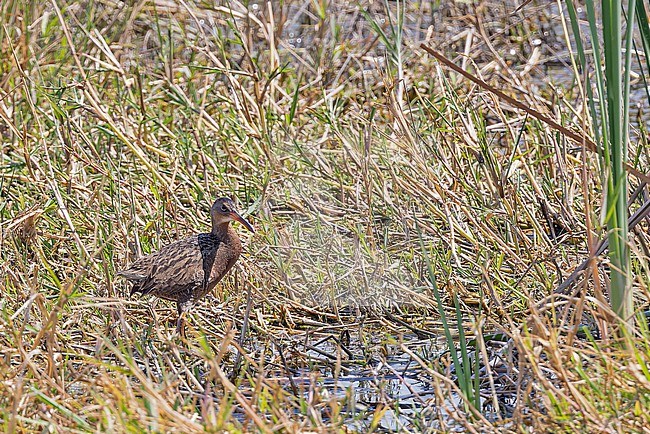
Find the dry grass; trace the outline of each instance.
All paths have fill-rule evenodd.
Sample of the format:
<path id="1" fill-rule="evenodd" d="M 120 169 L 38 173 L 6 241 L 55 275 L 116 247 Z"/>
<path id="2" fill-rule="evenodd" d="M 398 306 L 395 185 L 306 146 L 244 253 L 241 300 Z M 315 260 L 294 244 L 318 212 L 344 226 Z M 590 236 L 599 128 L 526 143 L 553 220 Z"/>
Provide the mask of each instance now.
<path id="1" fill-rule="evenodd" d="M 589 278 L 571 295 L 551 297 L 554 288 L 587 256 L 586 227 L 600 235 L 600 178 L 595 157 L 551 128 L 439 65 L 418 47 L 427 42 L 488 83 L 576 132 L 589 129 L 583 105 L 569 81 L 551 86 L 545 73 L 568 59 L 556 34 L 560 26 L 549 5 L 532 3 L 513 15 L 514 4 L 408 3 L 401 28 L 397 4 L 288 1 L 283 3 L 191 2 L 25 2 L 2 1 L 0 41 L 1 227 L 0 406 L 5 432 L 172 431 L 370 431 L 378 428 L 417 431 L 647 431 L 650 350 L 641 334 L 634 350 L 623 350 L 612 338 L 603 292 L 606 285 L 595 262 Z M 255 236 L 244 235 L 245 253 L 230 277 L 190 315 L 187 342 L 173 336 L 174 306 L 156 299 L 129 299 L 126 282 L 114 280 L 115 271 L 134 258 L 190 233 L 205 230 L 210 201 L 223 194 L 236 197 L 257 228 Z M 477 338 L 477 357 L 493 362 L 481 372 L 484 409 L 460 406 L 447 355 L 435 336 L 443 336 L 419 241 L 420 230 L 446 300 L 458 293 L 469 336 Z M 647 234 L 640 230 L 634 240 L 639 306 L 647 304 Z M 600 332 L 602 340 L 580 337 L 577 325 L 587 323 Z M 639 135 L 637 168 L 648 167 L 645 138 Z M 483 342 L 481 331 L 505 332 L 508 342 Z"/>

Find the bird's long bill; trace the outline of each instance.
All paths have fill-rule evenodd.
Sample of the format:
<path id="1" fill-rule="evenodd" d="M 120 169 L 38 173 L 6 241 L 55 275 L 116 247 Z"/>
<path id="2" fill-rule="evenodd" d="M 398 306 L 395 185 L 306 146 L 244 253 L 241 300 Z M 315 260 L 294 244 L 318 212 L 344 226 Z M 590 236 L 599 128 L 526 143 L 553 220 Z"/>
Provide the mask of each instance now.
<path id="1" fill-rule="evenodd" d="M 235 211 L 231 211 L 230 215 L 233 220 L 237 221 L 242 224 L 250 231 L 254 233 L 255 231 L 252 225 L 245 219 Z"/>

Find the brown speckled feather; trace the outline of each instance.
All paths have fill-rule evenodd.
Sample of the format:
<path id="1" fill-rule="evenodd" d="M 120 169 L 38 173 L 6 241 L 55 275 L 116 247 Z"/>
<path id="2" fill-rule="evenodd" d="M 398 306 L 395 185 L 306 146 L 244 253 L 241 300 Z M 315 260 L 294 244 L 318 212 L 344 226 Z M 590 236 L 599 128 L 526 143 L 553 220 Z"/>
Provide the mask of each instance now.
<path id="1" fill-rule="evenodd" d="M 252 231 L 252 226 L 237 213 L 231 200 L 227 198 L 220 198 L 211 207 L 212 227 L 211 232 L 191 236 L 168 245 L 158 251 L 137 259 L 129 268 L 117 273 L 133 283 L 131 295 L 135 293 L 151 294 L 164 299 L 177 302 L 179 315 L 188 310 L 192 304 L 212 290 L 234 265 L 241 253 L 242 246 L 236 231 L 228 225 L 231 220 L 239 221 Z M 179 316 L 179 327 L 182 322 Z"/>
<path id="2" fill-rule="evenodd" d="M 160 298 L 175 301 L 198 300 L 211 290 L 232 267 L 241 253 L 241 244 L 233 229 L 229 228 L 226 237 L 220 238 L 210 233 L 195 235 L 178 241 L 166 246 L 159 251 L 140 258 L 133 263 L 131 267 L 119 273 L 133 283 L 131 294 L 139 292 L 143 295 L 152 294 Z"/>

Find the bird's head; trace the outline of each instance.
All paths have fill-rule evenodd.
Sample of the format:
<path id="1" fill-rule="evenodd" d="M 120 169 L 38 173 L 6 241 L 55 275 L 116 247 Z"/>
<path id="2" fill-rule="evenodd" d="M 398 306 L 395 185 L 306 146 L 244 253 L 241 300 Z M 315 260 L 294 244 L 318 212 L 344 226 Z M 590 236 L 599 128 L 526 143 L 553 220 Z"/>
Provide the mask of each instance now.
<path id="1" fill-rule="evenodd" d="M 227 225 L 230 221 L 236 221 L 242 224 L 250 231 L 254 233 L 254 229 L 251 224 L 238 213 L 232 200 L 226 197 L 222 197 L 217 199 L 213 204 L 210 211 L 212 220 L 213 228 L 219 227 L 223 225 Z"/>

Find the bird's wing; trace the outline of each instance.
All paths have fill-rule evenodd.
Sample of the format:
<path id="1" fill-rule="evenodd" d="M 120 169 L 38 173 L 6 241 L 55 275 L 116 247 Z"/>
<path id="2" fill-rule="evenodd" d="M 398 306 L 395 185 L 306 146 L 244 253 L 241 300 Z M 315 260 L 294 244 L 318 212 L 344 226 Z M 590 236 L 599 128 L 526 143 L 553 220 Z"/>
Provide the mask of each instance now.
<path id="1" fill-rule="evenodd" d="M 193 236 L 168 245 L 157 252 L 140 258 L 132 264 L 130 268 L 118 273 L 134 283 L 132 292 L 140 292 L 144 294 L 152 294 L 162 298 L 176 301 L 184 294 L 189 294 L 204 283 L 204 270 L 203 259 L 197 236 Z"/>

